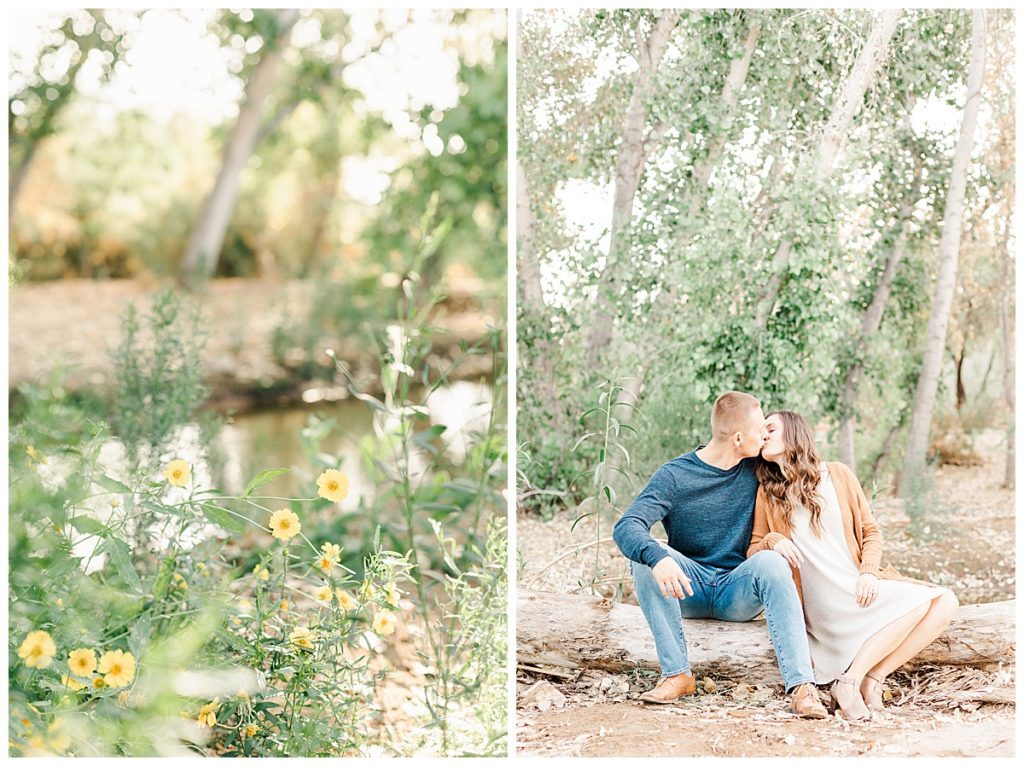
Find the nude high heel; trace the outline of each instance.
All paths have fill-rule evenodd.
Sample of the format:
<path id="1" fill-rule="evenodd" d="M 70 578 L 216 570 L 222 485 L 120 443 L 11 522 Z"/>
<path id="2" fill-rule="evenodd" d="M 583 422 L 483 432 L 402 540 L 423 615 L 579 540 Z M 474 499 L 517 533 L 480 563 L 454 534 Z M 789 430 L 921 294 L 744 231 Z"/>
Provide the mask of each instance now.
<path id="1" fill-rule="evenodd" d="M 868 671 L 864 676 L 876 682 L 870 694 L 866 697 L 864 697 L 864 701 L 869 710 L 884 710 L 884 704 L 882 679 Z"/>
<path id="2" fill-rule="evenodd" d="M 841 716 L 849 721 L 865 721 L 871 719 L 871 712 L 865 705 L 860 693 L 856 679 L 850 677 L 848 673 L 843 673 L 837 677 L 830 690 L 830 696 L 836 710 L 836 714 Z M 840 698 L 840 694 L 852 696 L 845 706 Z M 844 689 L 847 685 L 850 689 Z"/>

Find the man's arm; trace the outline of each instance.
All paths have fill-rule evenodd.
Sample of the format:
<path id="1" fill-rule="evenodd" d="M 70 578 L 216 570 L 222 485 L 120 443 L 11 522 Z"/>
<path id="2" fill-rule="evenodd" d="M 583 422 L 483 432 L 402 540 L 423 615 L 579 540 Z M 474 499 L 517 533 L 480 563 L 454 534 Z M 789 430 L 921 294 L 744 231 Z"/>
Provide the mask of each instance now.
<path id="1" fill-rule="evenodd" d="M 632 503 L 616 524 L 613 533 L 613 538 L 621 552 L 629 559 L 653 567 L 669 554 L 651 535 L 650 530 L 654 524 L 664 519 L 672 509 L 677 493 L 675 481 L 670 470 L 663 465 L 652 477 L 648 484 Z"/>

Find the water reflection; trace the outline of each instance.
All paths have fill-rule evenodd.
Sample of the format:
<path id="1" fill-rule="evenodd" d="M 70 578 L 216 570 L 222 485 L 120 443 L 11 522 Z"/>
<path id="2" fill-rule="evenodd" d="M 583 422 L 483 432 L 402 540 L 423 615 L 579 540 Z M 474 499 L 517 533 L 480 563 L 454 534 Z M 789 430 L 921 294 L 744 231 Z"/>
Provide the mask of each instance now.
<path id="1" fill-rule="evenodd" d="M 359 498 L 370 496 L 375 485 L 362 464 L 359 445 L 363 437 L 375 437 L 374 415 L 366 404 L 351 398 L 341 401 L 243 414 L 222 429 L 218 443 L 224 461 L 222 480 L 228 493 L 241 493 L 248 479 L 260 471 L 269 468 L 294 468 L 298 470 L 274 480 L 268 487 L 283 496 L 311 497 L 310 471 L 300 435 L 312 415 L 321 421 L 333 421 L 334 427 L 327 430 L 320 444 L 320 451 L 340 460 L 341 468 L 350 478 L 350 494 L 339 506 L 342 511 L 358 508 Z M 458 380 L 433 392 L 425 405 L 432 423 L 447 427 L 441 435 L 448 461 L 459 465 L 464 461 L 469 448 L 477 438 L 474 433 L 486 430 L 493 401 L 491 385 Z M 421 474 L 427 464 L 424 458 L 414 451 L 409 469 L 413 477 Z"/>

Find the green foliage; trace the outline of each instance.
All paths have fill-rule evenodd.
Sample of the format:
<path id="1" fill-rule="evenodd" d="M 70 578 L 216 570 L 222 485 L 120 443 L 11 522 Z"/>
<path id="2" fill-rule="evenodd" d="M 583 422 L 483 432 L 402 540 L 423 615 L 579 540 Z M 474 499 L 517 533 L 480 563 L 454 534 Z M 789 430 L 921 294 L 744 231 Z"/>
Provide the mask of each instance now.
<path id="1" fill-rule="evenodd" d="M 116 371 L 112 419 L 115 434 L 125 443 L 133 460 L 159 461 L 175 428 L 191 421 L 206 395 L 201 354 L 204 343 L 198 311 L 172 290 L 166 289 L 155 297 L 144 328 L 132 303 L 126 308 L 121 324 L 122 341 L 111 357 Z"/>
<path id="2" fill-rule="evenodd" d="M 767 409 L 794 408 L 816 423 L 837 423 L 842 415 L 845 377 L 854 364 L 862 366 L 856 440 L 862 476 L 883 464 L 913 397 L 936 263 L 955 123 L 921 126 L 914 106 L 947 100 L 959 109 L 970 31 L 964 11 L 904 12 L 886 65 L 871 84 L 824 184 L 809 163 L 841 88 L 875 20 L 866 10 L 683 10 L 652 84 L 644 133 L 650 151 L 615 262 L 606 264 L 609 218 L 584 231 L 567 204 L 584 191 L 611 195 L 611 183 L 637 68 L 636 45 L 652 27 L 659 11 L 618 10 L 592 12 L 538 11 L 523 14 L 519 68 L 519 159 L 525 171 L 534 226 L 531 255 L 553 279 L 543 285 L 546 306 L 520 309 L 519 434 L 529 455 L 521 482 L 524 507 L 548 513 L 577 473 L 592 466 L 595 458 L 569 449 L 588 430 L 552 414 L 582 411 L 588 388 L 618 369 L 643 380 L 639 404 L 648 417 L 622 439 L 632 458 L 632 477 L 642 483 L 662 462 L 708 440 L 708 413 L 716 396 L 727 389 L 745 390 L 759 397 Z M 860 329 L 893 246 L 903 236 L 906 242 L 879 330 L 861 345 Z M 598 296 L 611 299 L 612 341 L 599 350 L 596 370 L 585 365 Z M 760 28 L 750 66 L 734 105 L 722 97 L 726 78 L 753 26 Z M 981 310 L 988 272 L 972 268 L 962 282 L 972 313 L 963 328 L 995 321 Z M 983 204 L 990 162 L 986 161 L 969 184 Z M 772 277 L 780 283 L 762 327 L 757 321 Z M 559 392 L 557 402 L 540 398 L 538 382 Z M 541 353 L 552 379 L 539 380 Z M 784 267 L 775 258 L 782 245 L 790 250 Z M 908 202 L 908 219 L 896 214 Z"/>

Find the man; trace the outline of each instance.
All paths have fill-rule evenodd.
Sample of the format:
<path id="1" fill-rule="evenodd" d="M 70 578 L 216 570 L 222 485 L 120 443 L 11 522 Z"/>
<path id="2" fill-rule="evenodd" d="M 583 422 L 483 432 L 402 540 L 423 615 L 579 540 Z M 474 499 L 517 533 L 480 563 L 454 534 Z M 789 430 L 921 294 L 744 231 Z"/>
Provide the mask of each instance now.
<path id="1" fill-rule="evenodd" d="M 749 621 L 765 610 L 770 634 L 787 693 L 791 694 L 791 710 L 804 718 L 827 718 L 827 713 L 817 696 L 800 600 L 788 562 L 776 551 L 762 551 L 748 559 L 744 558 L 750 540 L 757 483 L 752 465 L 767 437 L 764 414 L 757 399 L 742 392 L 727 392 L 717 398 L 711 414 L 712 441 L 661 466 L 615 526 L 613 537 L 621 552 L 630 559 L 638 601 L 654 636 L 662 677 L 654 688 L 639 697 L 644 702 L 668 704 L 696 691 L 680 618 L 709 618 L 738 622 Z M 650 529 L 660 520 L 668 533 L 668 546 L 652 538 Z"/>

